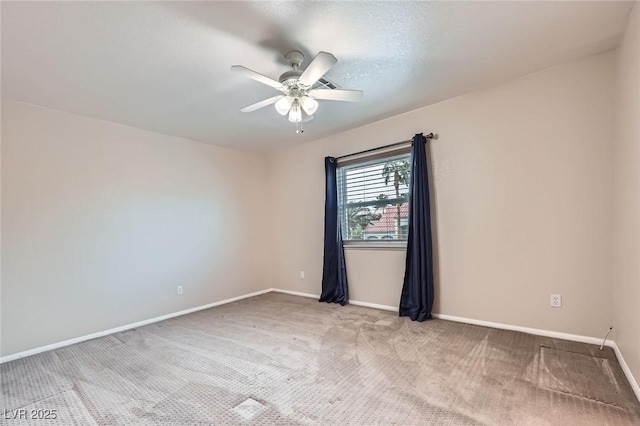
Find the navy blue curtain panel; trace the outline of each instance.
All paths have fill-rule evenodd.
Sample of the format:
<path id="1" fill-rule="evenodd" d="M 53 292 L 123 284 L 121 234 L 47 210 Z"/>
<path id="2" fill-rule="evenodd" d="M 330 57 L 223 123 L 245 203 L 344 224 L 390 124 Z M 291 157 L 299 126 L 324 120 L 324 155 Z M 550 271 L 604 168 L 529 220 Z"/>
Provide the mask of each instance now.
<path id="1" fill-rule="evenodd" d="M 430 204 L 427 163 L 426 156 L 426 138 L 421 134 L 416 134 L 412 141 L 412 159 L 409 189 L 409 222 L 405 272 L 399 310 L 399 316 L 407 316 L 416 321 L 423 321 L 430 318 L 434 297 L 434 287 Z"/>
<path id="2" fill-rule="evenodd" d="M 348 300 L 348 288 L 344 252 L 338 214 L 337 175 L 337 162 L 335 158 L 326 156 L 325 161 L 326 185 L 325 210 L 324 235 L 324 252 L 323 267 L 322 290 L 319 302 L 346 304 Z"/>

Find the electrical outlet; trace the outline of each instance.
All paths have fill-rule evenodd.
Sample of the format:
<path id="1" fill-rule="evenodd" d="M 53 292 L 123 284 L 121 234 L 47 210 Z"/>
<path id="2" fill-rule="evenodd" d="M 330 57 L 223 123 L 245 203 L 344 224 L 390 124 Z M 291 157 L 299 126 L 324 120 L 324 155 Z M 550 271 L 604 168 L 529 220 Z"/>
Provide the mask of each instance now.
<path id="1" fill-rule="evenodd" d="M 183 286 L 177 286 L 177 295 L 182 295 L 183 293 Z"/>
<path id="2" fill-rule="evenodd" d="M 304 271 L 300 271 L 300 278 L 303 279 L 305 278 L 305 273 Z"/>
<path id="3" fill-rule="evenodd" d="M 551 294 L 550 299 L 550 306 L 552 307 L 561 308 L 562 306 L 562 296 L 558 294 Z"/>

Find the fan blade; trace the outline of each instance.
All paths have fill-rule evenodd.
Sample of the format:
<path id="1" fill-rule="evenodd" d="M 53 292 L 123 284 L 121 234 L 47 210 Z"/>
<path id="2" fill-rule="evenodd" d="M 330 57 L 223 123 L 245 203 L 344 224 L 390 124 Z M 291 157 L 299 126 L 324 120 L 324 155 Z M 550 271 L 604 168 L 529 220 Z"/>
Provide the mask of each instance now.
<path id="1" fill-rule="evenodd" d="M 337 60 L 332 54 L 320 51 L 301 75 L 299 79 L 299 83 L 306 86 L 311 86 L 317 82 L 337 61 Z"/>
<path id="2" fill-rule="evenodd" d="M 239 72 L 252 79 L 280 90 L 282 89 L 282 84 L 279 82 L 261 74 L 240 65 L 234 65 L 230 68 L 234 71 Z"/>
<path id="3" fill-rule="evenodd" d="M 241 109 L 242 112 L 251 112 L 272 104 L 276 103 L 278 100 L 284 97 L 283 95 L 276 95 L 276 96 L 269 98 L 251 105 Z"/>
<path id="4" fill-rule="evenodd" d="M 327 100 L 356 102 L 362 99 L 364 93 L 360 90 L 327 89 L 315 89 L 308 92 L 309 96 L 316 99 Z"/>

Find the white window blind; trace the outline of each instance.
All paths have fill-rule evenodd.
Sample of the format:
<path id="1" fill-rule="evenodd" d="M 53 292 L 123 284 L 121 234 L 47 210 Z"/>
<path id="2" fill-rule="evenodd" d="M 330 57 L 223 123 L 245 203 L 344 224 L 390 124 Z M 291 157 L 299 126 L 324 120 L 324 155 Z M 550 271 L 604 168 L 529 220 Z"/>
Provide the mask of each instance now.
<path id="1" fill-rule="evenodd" d="M 371 158 L 338 166 L 337 172 L 339 213 L 341 221 L 343 241 L 373 242 L 406 240 L 408 232 L 408 189 L 411 159 L 410 152 L 404 149 L 402 153 L 395 152 L 385 155 L 378 154 L 375 158 Z"/>

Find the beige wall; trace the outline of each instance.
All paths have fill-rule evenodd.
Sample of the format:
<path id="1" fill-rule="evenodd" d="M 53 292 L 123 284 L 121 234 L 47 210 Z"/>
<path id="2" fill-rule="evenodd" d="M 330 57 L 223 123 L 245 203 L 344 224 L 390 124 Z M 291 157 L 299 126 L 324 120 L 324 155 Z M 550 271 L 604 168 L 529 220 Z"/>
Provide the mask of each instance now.
<path id="1" fill-rule="evenodd" d="M 264 254 L 269 243 L 266 171 L 264 157 L 234 151 L 102 121 L 10 101 L 2 103 L 2 356 L 270 287 L 270 265 Z M 184 285 L 184 295 L 176 296 L 176 285 Z"/>
<path id="2" fill-rule="evenodd" d="M 493 88 L 460 97 L 271 155 L 269 160 L 274 202 L 274 231 L 277 235 L 274 286 L 296 291 L 319 294 L 321 279 L 324 190 L 323 156 L 338 156 L 410 138 L 417 132 L 437 132 L 440 139 L 429 144 L 432 167 L 437 286 L 435 312 L 464 317 L 590 336 L 602 336 L 611 324 L 612 226 L 613 147 L 615 75 L 615 52 L 609 52 L 546 70 Z M 346 254 L 351 299 L 394 306 L 398 304 L 404 268 L 404 251 L 366 250 L 349 249 Z M 563 295 L 563 307 L 559 309 L 548 306 L 551 292 Z M 306 272 L 305 280 L 298 277 L 300 269 Z"/>
<path id="3" fill-rule="evenodd" d="M 636 3 L 630 18 L 626 33 L 618 52 L 618 77 L 616 115 L 617 121 L 616 126 L 614 196 L 614 221 L 615 225 L 614 250 L 614 274 L 613 299 L 615 339 L 636 380 L 640 382 L 640 4 Z"/>

